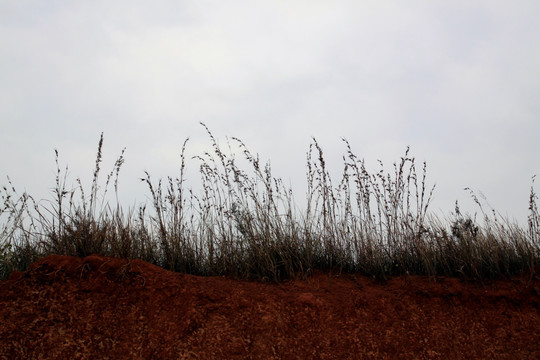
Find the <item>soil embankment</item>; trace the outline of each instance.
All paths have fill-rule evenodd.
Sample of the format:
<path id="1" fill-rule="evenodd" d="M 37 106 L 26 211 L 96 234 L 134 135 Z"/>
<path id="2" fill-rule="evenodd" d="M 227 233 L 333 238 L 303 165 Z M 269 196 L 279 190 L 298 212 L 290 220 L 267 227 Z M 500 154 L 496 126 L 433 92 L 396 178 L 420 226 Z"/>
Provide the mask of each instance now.
<path id="1" fill-rule="evenodd" d="M 199 277 L 173 273 L 141 261 L 91 256 L 83 259 L 61 256 L 50 256 L 37 262 L 25 273 L 13 273 L 9 280 L 0 282 L 0 359 L 262 359 L 540 359 L 540 273 L 482 285 L 465 283 L 455 279 L 440 278 L 435 281 L 420 277 L 398 277 L 380 285 L 363 276 L 318 274 L 308 279 L 272 284 L 240 281 L 219 277 Z"/>

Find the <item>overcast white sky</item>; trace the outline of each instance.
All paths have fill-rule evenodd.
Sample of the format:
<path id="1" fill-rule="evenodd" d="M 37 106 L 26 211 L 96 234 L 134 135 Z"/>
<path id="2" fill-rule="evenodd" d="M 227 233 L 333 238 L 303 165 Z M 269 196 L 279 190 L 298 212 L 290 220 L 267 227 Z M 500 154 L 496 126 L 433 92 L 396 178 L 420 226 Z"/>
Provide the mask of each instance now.
<path id="1" fill-rule="evenodd" d="M 298 199 L 304 197 L 305 157 L 312 136 L 317 138 L 337 176 L 341 170 L 344 147 L 340 137 L 347 137 L 357 155 L 375 170 L 379 158 L 389 167 L 402 156 L 408 144 L 419 162 L 428 162 L 428 182 L 437 184 L 431 211 L 449 214 L 458 198 L 464 209 L 472 203 L 464 186 L 483 193 L 496 210 L 525 224 L 532 175 L 540 173 L 540 36 L 539 1 L 355 1 L 201 1 L 0 1 L 0 184 L 6 184 L 8 174 L 19 192 L 26 191 L 38 198 L 50 198 L 55 176 L 54 149 L 59 149 L 61 166 L 70 165 L 70 184 L 79 176 L 89 189 L 100 132 L 105 132 L 103 175 L 110 170 L 124 146 L 126 161 L 120 174 L 119 197 L 128 206 L 145 201 L 149 191 L 138 180 L 147 169 L 154 178 L 178 175 L 180 145 L 187 136 L 190 154 L 205 150 L 210 144 L 199 121 L 206 123 L 221 143 L 229 136 L 240 137 L 252 151 L 271 161 L 274 175 L 292 183 Z M 197 181 L 197 161 L 188 162 L 191 180 Z"/>

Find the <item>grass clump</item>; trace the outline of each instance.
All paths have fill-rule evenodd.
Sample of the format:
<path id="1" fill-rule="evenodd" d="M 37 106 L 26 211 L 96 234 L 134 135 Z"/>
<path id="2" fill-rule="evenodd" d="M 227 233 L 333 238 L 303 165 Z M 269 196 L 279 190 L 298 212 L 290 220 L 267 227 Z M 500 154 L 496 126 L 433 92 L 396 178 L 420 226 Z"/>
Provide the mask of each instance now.
<path id="1" fill-rule="evenodd" d="M 191 158 L 198 163 L 201 187 L 198 192 L 186 186 L 186 140 L 181 148 L 179 177 L 154 181 L 148 173 L 142 178 L 150 193 L 151 208 L 145 204 L 125 212 L 118 203 L 118 175 L 124 160 L 124 150 L 108 174 L 102 192 L 98 191 L 102 157 L 103 134 L 100 138 L 89 197 L 78 178 L 75 189 L 66 188 L 67 167 L 62 173 L 56 152 L 57 174 L 53 200 L 39 203 L 26 193 L 18 196 L 10 181 L 2 188 L 0 216 L 3 221 L 0 236 L 0 277 L 5 278 L 14 270 L 22 270 L 38 258 L 51 253 L 82 257 L 92 254 L 141 259 L 174 271 L 200 275 L 226 275 L 239 278 L 272 281 L 308 276 L 313 270 L 357 272 L 381 279 L 403 274 L 458 277 L 480 281 L 534 270 L 540 263 L 540 219 L 533 185 L 530 193 L 528 227 L 524 229 L 501 218 L 494 212 L 490 215 L 485 214 L 475 194 L 470 194 L 482 209 L 483 224 L 461 213 L 457 202 L 454 214 L 442 220 L 427 212 L 435 188 L 426 184 L 427 167 L 424 162 L 419 170 L 408 149 L 389 173 L 380 161 L 380 170 L 372 174 L 353 152 L 349 143 L 344 139 L 343 173 L 335 185 L 326 166 L 322 148 L 313 138 L 306 157 L 307 181 L 306 207 L 301 211 L 296 208 L 292 189 L 272 175 L 270 163 L 261 164 L 258 155 L 251 153 L 242 141 L 234 137 L 227 141 L 229 152 L 223 150 L 208 128 L 203 124 L 212 145 L 212 150 Z M 107 199 L 108 190 L 113 183 L 116 206 L 111 206 Z M 243 156 L 238 159 L 231 150 L 234 145 Z"/>

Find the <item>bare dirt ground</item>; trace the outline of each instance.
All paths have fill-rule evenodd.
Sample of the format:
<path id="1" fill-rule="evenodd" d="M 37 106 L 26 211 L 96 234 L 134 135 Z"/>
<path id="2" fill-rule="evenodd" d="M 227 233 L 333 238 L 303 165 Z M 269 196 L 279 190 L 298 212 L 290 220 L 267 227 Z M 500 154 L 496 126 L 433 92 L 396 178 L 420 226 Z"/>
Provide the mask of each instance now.
<path id="1" fill-rule="evenodd" d="M 380 285 L 368 278 L 346 274 L 316 274 L 308 279 L 274 284 L 240 281 L 219 277 L 199 277 L 173 273 L 141 261 L 90 256 L 83 259 L 61 256 L 50 256 L 37 262 L 25 273 L 13 273 L 9 280 L 0 282 L 0 359 L 317 359 L 540 359 L 540 273 L 479 285 L 475 285 L 448 278 L 399 277 Z"/>

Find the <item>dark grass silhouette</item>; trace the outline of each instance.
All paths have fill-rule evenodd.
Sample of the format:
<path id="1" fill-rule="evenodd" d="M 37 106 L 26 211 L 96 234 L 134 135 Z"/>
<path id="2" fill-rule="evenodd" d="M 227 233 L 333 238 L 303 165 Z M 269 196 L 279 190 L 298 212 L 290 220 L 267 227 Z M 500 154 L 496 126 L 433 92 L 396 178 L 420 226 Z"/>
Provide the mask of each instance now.
<path id="1" fill-rule="evenodd" d="M 225 275 L 238 278 L 274 281 L 309 276 L 314 270 L 356 272 L 382 280 L 401 274 L 459 277 L 479 281 L 531 271 L 540 264 L 540 219 L 533 185 L 530 191 L 528 228 L 523 228 L 495 214 L 486 214 L 482 208 L 483 224 L 460 212 L 459 206 L 444 220 L 427 212 L 434 189 L 426 184 L 426 163 L 419 169 L 408 148 L 389 173 L 381 163 L 379 172 L 370 173 L 344 138 L 345 152 L 341 179 L 335 184 L 326 167 L 322 149 L 314 138 L 307 153 L 307 206 L 301 211 L 296 209 L 292 191 L 278 178 L 272 176 L 270 163 L 261 164 L 258 155 L 251 153 L 242 141 L 234 137 L 227 141 L 228 149 L 234 144 L 244 155 L 238 160 L 232 152 L 225 153 L 207 127 L 203 124 L 213 147 L 213 152 L 201 154 L 190 160 L 198 163 L 201 187 L 198 191 L 186 187 L 185 180 L 187 138 L 182 147 L 179 177 L 154 181 L 148 173 L 140 180 L 147 184 L 151 199 L 151 210 L 145 205 L 125 211 L 118 203 L 111 205 L 107 199 L 110 186 L 118 193 L 118 175 L 124 160 L 124 151 L 118 158 L 100 191 L 103 133 L 99 141 L 92 185 L 88 195 L 77 178 L 78 188 L 66 188 L 67 167 L 62 171 L 56 154 L 57 173 L 53 199 L 40 204 L 27 192 L 19 196 L 8 178 L 8 185 L 1 188 L 0 277 L 6 279 L 13 270 L 23 270 L 39 258 L 52 254 L 84 257 L 91 254 L 143 260 L 170 270 L 197 275 Z M 246 171 L 239 163 L 249 164 Z M 470 196 L 481 205 L 473 192 Z"/>

